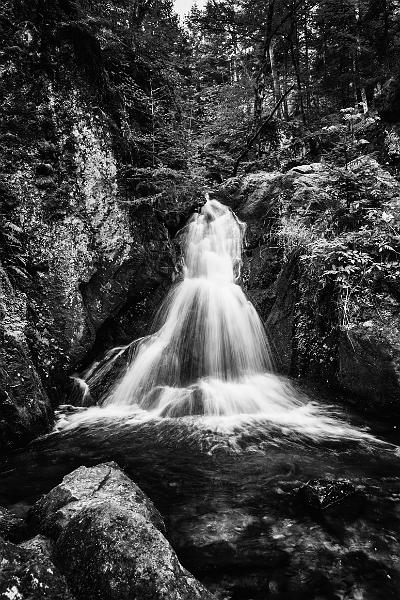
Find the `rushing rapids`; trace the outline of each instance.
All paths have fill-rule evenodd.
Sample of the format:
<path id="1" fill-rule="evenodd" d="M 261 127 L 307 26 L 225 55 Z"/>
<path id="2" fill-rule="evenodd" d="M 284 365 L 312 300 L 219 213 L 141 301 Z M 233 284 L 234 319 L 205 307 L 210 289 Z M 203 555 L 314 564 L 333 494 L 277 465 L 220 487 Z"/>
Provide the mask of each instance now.
<path id="1" fill-rule="evenodd" d="M 132 343 L 128 346 L 111 350 L 103 361 L 97 363 L 77 382 L 85 397 L 89 397 L 92 386 L 101 387 L 103 395 L 102 405 L 108 415 L 130 412 L 141 418 L 201 415 L 208 417 L 232 417 L 222 427 L 236 427 L 236 416 L 256 416 L 273 425 L 318 439 L 357 439 L 370 437 L 366 433 L 351 427 L 326 408 L 321 407 L 296 391 L 288 381 L 274 374 L 270 349 L 264 327 L 253 305 L 249 302 L 239 284 L 245 226 L 229 208 L 214 200 L 207 199 L 200 212 L 194 214 L 183 231 L 183 278 L 171 291 L 160 308 L 153 333 Z M 102 418 L 96 409 L 91 409 L 88 414 L 77 417 L 78 421 Z M 129 361 L 115 385 L 115 372 L 119 372 L 128 355 Z M 208 420 L 206 426 L 222 426 Z"/>

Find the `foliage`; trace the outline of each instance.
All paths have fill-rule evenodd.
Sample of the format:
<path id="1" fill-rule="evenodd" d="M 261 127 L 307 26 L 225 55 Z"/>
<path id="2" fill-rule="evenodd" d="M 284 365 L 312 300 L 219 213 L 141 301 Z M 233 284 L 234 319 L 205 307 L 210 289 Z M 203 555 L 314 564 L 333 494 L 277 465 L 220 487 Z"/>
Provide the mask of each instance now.
<path id="1" fill-rule="evenodd" d="M 394 305 L 400 298 L 400 207 L 398 201 L 400 186 L 396 180 L 375 161 L 371 159 L 352 171 L 341 168 L 330 169 L 321 173 L 318 186 L 313 189 L 313 203 L 306 206 L 298 199 L 300 206 L 293 207 L 290 191 L 285 191 L 281 196 L 282 223 L 277 234 L 287 256 L 295 250 L 300 250 L 300 268 L 297 334 L 298 352 L 304 362 L 299 366 L 300 372 L 309 371 L 313 363 L 320 368 L 332 369 L 337 355 L 335 349 L 340 338 L 340 332 L 348 332 L 364 323 L 368 324 L 379 315 L 379 304 L 383 312 L 386 306 Z M 297 184 L 304 199 L 304 193 L 300 177 Z M 326 197 L 331 204 L 326 204 Z"/>
<path id="2" fill-rule="evenodd" d="M 339 4 L 334 0 L 268 0 L 221 0 L 217 2 L 208 2 L 204 10 L 194 9 L 187 20 L 190 41 L 193 51 L 191 67 L 192 90 L 191 94 L 192 112 L 195 116 L 193 131 L 205 140 L 201 157 L 211 177 L 216 178 L 215 168 L 220 166 L 222 176 L 228 174 L 229 167 L 276 105 L 277 101 L 289 89 L 293 87 L 268 128 L 259 130 L 247 160 L 246 170 L 273 167 L 281 168 L 285 161 L 295 161 L 310 155 L 313 160 L 321 156 L 320 138 L 330 137 L 323 123 L 332 113 L 336 115 L 341 142 L 327 158 L 344 164 L 358 156 L 363 149 L 353 139 L 353 129 L 368 111 L 381 110 L 387 115 L 393 115 L 397 84 L 386 87 L 397 69 L 400 52 L 400 16 L 394 1 L 346 0 Z M 231 97 L 231 119 L 226 120 L 219 109 L 215 110 L 215 98 Z M 241 96 L 242 117 L 238 115 L 233 97 Z M 382 103 L 382 96 L 393 95 L 392 100 Z M 308 140 L 309 148 L 304 148 L 304 140 Z M 231 142 L 228 147 L 222 141 L 227 139 Z M 207 111 L 204 101 L 209 105 L 211 111 Z"/>

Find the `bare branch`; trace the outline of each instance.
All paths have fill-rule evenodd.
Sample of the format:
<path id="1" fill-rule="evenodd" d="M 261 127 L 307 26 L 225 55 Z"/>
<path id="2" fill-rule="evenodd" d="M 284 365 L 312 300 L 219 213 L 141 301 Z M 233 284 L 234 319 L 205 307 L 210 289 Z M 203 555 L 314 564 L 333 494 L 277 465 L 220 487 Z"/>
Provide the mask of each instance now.
<path id="1" fill-rule="evenodd" d="M 281 97 L 270 114 L 263 122 L 247 143 L 245 148 L 237 158 L 232 172 L 232 176 L 236 176 L 241 161 L 245 158 L 252 146 L 254 142 L 258 137 L 261 133 L 264 128 L 272 119 L 285 99 L 288 95 L 295 87 L 293 84 Z"/>

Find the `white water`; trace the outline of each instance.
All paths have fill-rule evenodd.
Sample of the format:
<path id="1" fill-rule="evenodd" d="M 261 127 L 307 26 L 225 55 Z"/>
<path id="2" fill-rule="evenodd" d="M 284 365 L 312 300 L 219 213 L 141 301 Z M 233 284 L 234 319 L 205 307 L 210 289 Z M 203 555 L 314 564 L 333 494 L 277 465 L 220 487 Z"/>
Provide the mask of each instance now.
<path id="1" fill-rule="evenodd" d="M 271 375 L 260 382 L 259 375 L 271 370 L 271 359 L 265 332 L 256 311 L 236 282 L 240 274 L 242 247 L 245 227 L 228 208 L 215 201 L 208 200 L 199 214 L 193 216 L 185 231 L 184 278 L 169 295 L 159 311 L 162 326 L 155 334 L 139 343 L 135 356 L 126 374 L 108 399 L 106 403 L 121 406 L 136 404 L 145 409 L 158 411 L 161 415 L 176 416 L 192 414 L 231 414 L 260 412 L 265 406 L 265 396 L 277 398 L 282 384 Z"/>
<path id="2" fill-rule="evenodd" d="M 284 429 L 288 428 L 316 439 L 351 438 L 369 437 L 366 433 L 358 431 L 309 400 L 298 395 L 287 381 L 273 374 L 271 356 L 265 331 L 258 315 L 238 284 L 245 227 L 228 208 L 216 201 L 208 200 L 199 213 L 194 215 L 184 230 L 184 278 L 170 293 L 160 308 L 158 319 L 160 328 L 154 334 L 138 340 L 129 366 L 121 379 L 102 404 L 117 415 L 127 411 L 137 415 L 144 412 L 153 417 L 180 417 L 194 415 L 204 415 L 210 418 L 224 416 L 260 417 Z M 127 349 L 119 347 L 118 352 L 110 353 L 106 368 Z"/>

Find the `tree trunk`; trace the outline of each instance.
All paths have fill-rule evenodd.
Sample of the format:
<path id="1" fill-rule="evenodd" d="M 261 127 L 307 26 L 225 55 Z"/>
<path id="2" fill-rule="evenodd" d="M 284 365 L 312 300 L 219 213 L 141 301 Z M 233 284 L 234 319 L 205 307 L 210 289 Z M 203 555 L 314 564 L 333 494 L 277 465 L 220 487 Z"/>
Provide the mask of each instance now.
<path id="1" fill-rule="evenodd" d="M 310 71 L 309 48 L 309 36 L 308 17 L 309 13 L 306 5 L 304 17 L 304 27 L 305 49 L 305 66 L 306 88 L 306 100 L 308 114 L 311 109 L 310 82 Z"/>
<path id="2" fill-rule="evenodd" d="M 289 119 L 289 111 L 287 94 L 288 84 L 288 61 L 287 48 L 285 48 L 284 55 L 284 62 L 283 85 L 283 94 L 284 96 L 283 107 L 284 118 L 287 122 Z"/>
<path id="3" fill-rule="evenodd" d="M 307 120 L 304 108 L 303 97 L 303 93 L 301 77 L 300 68 L 298 59 L 294 46 L 292 38 L 290 42 L 291 48 L 292 62 L 295 70 L 297 85 L 299 96 L 299 101 L 300 113 L 302 117 L 303 124 L 306 126 Z"/>
<path id="4" fill-rule="evenodd" d="M 275 5 L 275 0 L 269 0 L 268 4 L 267 19 L 267 24 L 263 33 L 263 37 L 260 42 L 257 60 L 257 75 L 255 79 L 254 90 L 254 124 L 256 128 L 259 126 L 262 121 L 263 104 L 265 95 L 265 79 L 267 58 L 267 54 L 271 38 L 271 31 Z"/>
<path id="5" fill-rule="evenodd" d="M 232 54 L 230 58 L 230 73 L 231 85 L 233 85 L 238 82 L 237 60 L 236 54 Z"/>
<path id="6" fill-rule="evenodd" d="M 274 103 L 277 104 L 282 95 L 281 90 L 279 75 L 277 68 L 275 57 L 275 50 L 277 43 L 277 38 L 273 38 L 270 43 L 268 48 L 268 52 L 270 63 L 272 79 L 273 83 L 274 99 Z M 282 113 L 280 106 L 278 112 L 278 116 L 281 117 Z"/>
<path id="7" fill-rule="evenodd" d="M 265 84 L 263 76 L 262 79 L 256 82 L 254 89 L 254 120 L 256 127 L 262 120 L 263 104 L 264 100 L 265 90 Z"/>
<path id="8" fill-rule="evenodd" d="M 260 135 L 265 127 L 272 119 L 278 111 L 288 94 L 293 90 L 294 86 L 291 86 L 286 92 L 279 100 L 272 111 L 269 115 L 261 124 L 252 136 L 248 141 L 245 148 L 240 154 L 236 160 L 234 166 L 232 173 L 232 176 L 236 176 L 240 163 L 247 155 L 253 144 L 257 139 Z"/>
<path id="9" fill-rule="evenodd" d="M 357 31 L 357 50 L 355 60 L 355 66 L 358 83 L 360 84 L 360 74 L 359 65 L 361 53 L 361 43 L 360 20 L 360 0 L 355 0 L 355 12 Z M 360 86 L 362 106 L 364 114 L 368 112 L 368 102 L 367 97 L 366 90 L 364 86 Z"/>
<path id="10" fill-rule="evenodd" d="M 154 168 L 155 164 L 155 110 L 154 97 L 153 90 L 152 81 L 150 78 L 150 102 L 151 112 L 152 134 L 152 165 Z"/>

